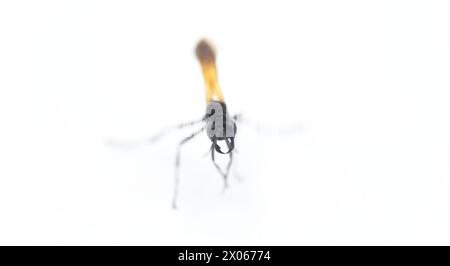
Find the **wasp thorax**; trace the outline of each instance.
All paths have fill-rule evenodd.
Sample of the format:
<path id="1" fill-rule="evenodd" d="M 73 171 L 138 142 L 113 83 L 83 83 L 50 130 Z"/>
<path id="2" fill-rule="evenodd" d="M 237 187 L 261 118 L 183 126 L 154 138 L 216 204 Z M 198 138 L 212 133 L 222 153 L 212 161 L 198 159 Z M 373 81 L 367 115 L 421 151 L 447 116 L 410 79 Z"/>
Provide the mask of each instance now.
<path id="1" fill-rule="evenodd" d="M 208 105 L 206 115 L 207 125 L 206 129 L 208 136 L 211 140 L 224 140 L 227 138 L 234 138 L 235 134 L 237 130 L 234 122 L 229 116 L 226 108 L 226 104 L 222 102 L 216 101 L 211 101 Z"/>

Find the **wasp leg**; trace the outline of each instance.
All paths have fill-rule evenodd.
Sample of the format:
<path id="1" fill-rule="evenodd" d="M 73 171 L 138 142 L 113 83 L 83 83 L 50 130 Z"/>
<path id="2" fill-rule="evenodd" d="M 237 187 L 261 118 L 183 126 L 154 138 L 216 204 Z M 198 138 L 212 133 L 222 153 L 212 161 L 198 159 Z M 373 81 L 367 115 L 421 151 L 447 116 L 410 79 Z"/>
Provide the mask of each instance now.
<path id="1" fill-rule="evenodd" d="M 191 140 L 200 133 L 205 130 L 205 127 L 202 127 L 202 128 L 192 134 L 181 141 L 178 145 L 175 163 L 175 174 L 174 187 L 174 191 L 172 203 L 172 206 L 175 210 L 177 207 L 177 202 L 179 186 L 179 175 L 180 161 L 180 157 L 181 147 L 190 140 Z"/>
<path id="2" fill-rule="evenodd" d="M 281 126 L 273 126 L 261 124 L 256 120 L 251 120 L 241 114 L 236 114 L 232 116 L 233 121 L 240 124 L 240 125 L 244 125 L 254 130 L 259 134 L 285 136 L 290 136 L 295 135 L 301 133 L 305 131 L 305 126 L 300 122 L 296 122 L 289 125 Z"/>
<path id="3" fill-rule="evenodd" d="M 215 152 L 214 145 L 216 144 L 212 144 L 211 149 L 211 156 L 213 163 L 220 175 L 224 178 L 225 182 L 224 187 L 225 185 L 225 189 L 227 186 L 227 181 L 226 183 L 225 172 L 224 174 L 222 170 L 215 160 Z"/>
<path id="4" fill-rule="evenodd" d="M 200 120 L 196 120 L 188 122 L 181 123 L 177 125 L 167 127 L 161 130 L 152 136 L 150 137 L 146 137 L 142 139 L 130 140 L 106 140 L 105 144 L 110 147 L 124 149 L 131 149 L 138 148 L 145 145 L 152 144 L 156 142 L 163 137 L 171 132 L 175 130 L 181 129 L 192 126 L 203 122 L 207 119 L 203 118 Z"/>
<path id="5" fill-rule="evenodd" d="M 230 158 L 227 166 L 226 171 L 224 178 L 225 178 L 225 183 L 229 182 L 227 181 L 230 171 L 231 166 L 233 161 L 233 152 L 229 152 L 229 156 Z"/>
<path id="6" fill-rule="evenodd" d="M 233 156 L 232 157 L 232 152 L 229 153 L 230 159 L 227 165 L 226 170 L 224 173 L 222 170 L 215 160 L 215 154 L 214 143 L 211 149 L 211 156 L 213 163 L 217 170 L 223 178 L 224 180 L 224 188 L 225 190 L 228 186 L 228 178 L 232 162 Z"/>
<path id="7" fill-rule="evenodd" d="M 204 116 L 202 119 L 186 122 L 178 124 L 179 125 L 170 126 L 161 130 L 161 131 L 149 138 L 149 142 L 151 142 L 152 143 L 157 141 L 164 136 L 174 130 L 186 128 L 185 127 L 193 126 L 200 123 L 204 122 L 206 119 Z"/>

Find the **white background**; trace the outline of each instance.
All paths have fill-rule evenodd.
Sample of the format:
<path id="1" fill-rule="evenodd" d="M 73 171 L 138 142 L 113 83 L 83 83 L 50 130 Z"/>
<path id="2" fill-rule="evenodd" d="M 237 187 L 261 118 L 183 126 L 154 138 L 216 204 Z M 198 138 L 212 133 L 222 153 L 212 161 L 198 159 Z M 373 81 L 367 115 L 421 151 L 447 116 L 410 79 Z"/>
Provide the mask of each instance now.
<path id="1" fill-rule="evenodd" d="M 1 1 L 0 6 L 0 244 L 44 244 L 247 245 L 450 244 L 450 3 L 445 1 L 29 1 Z M 269 127 L 281 129 L 300 123 L 302 131 L 295 134 L 263 134 L 243 125 L 238 127 L 238 151 L 229 189 L 222 193 L 222 182 L 207 154 L 209 143 L 205 134 L 186 146 L 182 152 L 179 210 L 170 209 L 176 144 L 194 129 L 172 133 L 156 144 L 124 149 L 104 145 L 108 139 L 136 140 L 147 137 L 167 125 L 198 118 L 205 112 L 204 88 L 200 69 L 192 51 L 200 37 L 208 37 L 217 47 L 219 79 L 229 107 Z"/>

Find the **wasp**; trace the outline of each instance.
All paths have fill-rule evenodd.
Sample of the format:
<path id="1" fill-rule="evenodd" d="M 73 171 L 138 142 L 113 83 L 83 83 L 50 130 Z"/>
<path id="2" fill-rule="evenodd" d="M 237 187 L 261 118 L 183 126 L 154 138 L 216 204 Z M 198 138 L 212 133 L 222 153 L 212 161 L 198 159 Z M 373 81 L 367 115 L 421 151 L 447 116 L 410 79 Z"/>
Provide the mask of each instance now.
<path id="1" fill-rule="evenodd" d="M 199 120 L 187 123 L 180 124 L 175 128 L 181 128 L 201 123 L 204 125 L 201 128 L 180 141 L 178 145 L 175 162 L 175 172 L 174 193 L 172 203 L 172 208 L 177 208 L 177 203 L 180 175 L 179 171 L 180 165 L 180 155 L 183 145 L 187 143 L 203 132 L 206 131 L 208 137 L 211 142 L 210 152 L 212 161 L 215 167 L 223 179 L 225 188 L 227 187 L 227 181 L 233 160 L 233 152 L 235 148 L 235 138 L 237 131 L 236 121 L 238 120 L 239 115 L 230 116 L 228 112 L 223 93 L 219 85 L 218 81 L 216 63 L 216 52 L 212 45 L 207 40 L 203 39 L 197 43 L 195 50 L 195 54 L 199 62 L 204 79 L 206 96 L 206 114 Z M 229 156 L 229 160 L 224 170 L 215 162 L 216 153 Z"/>

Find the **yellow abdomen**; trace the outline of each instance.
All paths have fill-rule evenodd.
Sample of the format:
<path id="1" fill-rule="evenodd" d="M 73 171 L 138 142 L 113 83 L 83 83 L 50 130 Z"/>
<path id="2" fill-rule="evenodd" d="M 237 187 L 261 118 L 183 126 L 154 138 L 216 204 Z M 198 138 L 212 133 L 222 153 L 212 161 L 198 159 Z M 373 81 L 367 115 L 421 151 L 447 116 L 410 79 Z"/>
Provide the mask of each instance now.
<path id="1" fill-rule="evenodd" d="M 217 72 L 215 64 L 215 52 L 211 45 L 205 40 L 201 40 L 197 45 L 195 52 L 201 66 L 206 88 L 206 102 L 208 103 L 213 100 L 219 101 L 220 102 L 224 102 L 224 97 L 221 91 L 218 81 L 217 76 Z"/>

